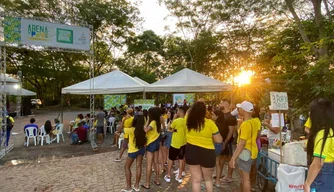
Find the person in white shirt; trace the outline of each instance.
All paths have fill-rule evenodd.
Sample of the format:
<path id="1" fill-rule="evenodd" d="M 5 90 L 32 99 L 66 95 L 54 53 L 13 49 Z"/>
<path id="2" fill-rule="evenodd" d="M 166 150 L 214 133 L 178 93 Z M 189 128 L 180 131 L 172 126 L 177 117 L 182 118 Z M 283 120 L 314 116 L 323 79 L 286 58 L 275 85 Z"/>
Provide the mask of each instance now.
<path id="1" fill-rule="evenodd" d="M 262 126 L 263 125 L 268 128 L 268 132 L 267 136 L 268 140 L 269 148 L 272 148 L 273 145 L 275 140 L 279 140 L 280 138 L 280 134 L 278 133 L 280 133 L 282 129 L 281 128 L 272 126 L 272 124 L 271 119 L 266 119 L 262 122 Z M 272 110 L 270 110 L 270 111 L 271 115 L 279 112 Z"/>

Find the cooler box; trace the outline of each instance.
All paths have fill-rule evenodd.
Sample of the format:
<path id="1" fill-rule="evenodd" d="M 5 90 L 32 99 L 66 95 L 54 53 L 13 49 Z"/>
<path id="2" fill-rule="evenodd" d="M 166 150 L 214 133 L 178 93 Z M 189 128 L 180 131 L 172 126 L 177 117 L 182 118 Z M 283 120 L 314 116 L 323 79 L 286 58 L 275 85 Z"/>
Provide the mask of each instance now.
<path id="1" fill-rule="evenodd" d="M 305 150 L 304 151 L 303 143 L 301 142 L 290 142 L 292 143 L 288 143 L 283 146 L 283 155 L 284 156 L 283 161 L 286 164 L 297 166 L 307 166 L 307 154 Z M 286 154 L 285 156 L 284 154 Z"/>

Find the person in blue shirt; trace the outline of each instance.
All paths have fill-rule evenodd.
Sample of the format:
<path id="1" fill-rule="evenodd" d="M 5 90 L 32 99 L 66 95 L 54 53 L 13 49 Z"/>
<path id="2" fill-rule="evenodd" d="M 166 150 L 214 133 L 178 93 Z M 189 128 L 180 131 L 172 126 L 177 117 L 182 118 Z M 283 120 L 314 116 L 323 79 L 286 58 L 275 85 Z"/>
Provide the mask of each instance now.
<path id="1" fill-rule="evenodd" d="M 31 127 L 35 127 L 36 129 L 34 132 L 35 137 L 37 135 L 38 125 L 36 124 L 35 123 L 36 120 L 33 118 L 30 119 L 30 124 L 25 125 L 24 128 L 24 132 L 26 135 L 26 128 Z M 25 137 L 25 141 L 24 146 L 26 146 L 27 142 L 27 137 Z"/>

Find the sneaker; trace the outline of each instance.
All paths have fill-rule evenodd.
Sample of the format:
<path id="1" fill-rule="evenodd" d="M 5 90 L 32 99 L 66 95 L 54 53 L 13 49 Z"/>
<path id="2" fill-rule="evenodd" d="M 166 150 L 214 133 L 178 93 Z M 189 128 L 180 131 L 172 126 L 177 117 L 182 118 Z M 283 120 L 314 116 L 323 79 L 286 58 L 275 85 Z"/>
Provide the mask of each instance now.
<path id="1" fill-rule="evenodd" d="M 120 158 L 116 158 L 115 160 L 114 158 L 114 162 L 121 162 L 121 159 Z"/>
<path id="2" fill-rule="evenodd" d="M 175 180 L 179 182 L 177 183 L 182 183 L 183 181 L 183 179 L 178 177 L 176 177 Z"/>
<path id="3" fill-rule="evenodd" d="M 186 174 L 184 170 L 182 173 L 182 176 L 186 176 Z M 175 176 L 178 177 L 179 174 L 177 172 Z"/>
<path id="4" fill-rule="evenodd" d="M 165 175 L 164 178 L 164 180 L 168 183 L 172 182 L 171 181 L 171 178 L 169 176 Z"/>
<path id="5" fill-rule="evenodd" d="M 179 170 L 179 169 L 176 170 L 172 172 L 175 174 L 176 174 L 180 171 Z"/>

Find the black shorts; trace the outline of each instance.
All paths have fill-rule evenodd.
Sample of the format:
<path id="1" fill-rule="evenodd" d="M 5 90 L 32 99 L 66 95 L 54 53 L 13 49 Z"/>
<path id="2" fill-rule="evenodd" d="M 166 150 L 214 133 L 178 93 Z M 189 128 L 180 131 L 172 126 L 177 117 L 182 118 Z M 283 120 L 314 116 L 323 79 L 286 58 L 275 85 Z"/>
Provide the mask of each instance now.
<path id="1" fill-rule="evenodd" d="M 233 153 L 232 144 L 233 143 L 229 142 L 224 149 L 221 154 L 221 155 L 228 156 L 233 156 Z"/>
<path id="2" fill-rule="evenodd" d="M 97 126 L 96 129 L 96 133 L 98 134 L 102 134 L 103 133 L 104 135 L 104 126 Z"/>
<path id="3" fill-rule="evenodd" d="M 187 143 L 186 148 L 187 153 L 185 154 L 186 162 L 189 165 L 199 165 L 202 167 L 207 168 L 211 168 L 215 167 L 216 161 L 216 157 L 215 150 L 213 149 L 208 149 L 200 147 Z"/>
<path id="4" fill-rule="evenodd" d="M 183 146 L 179 148 L 181 149 L 179 149 L 175 148 L 171 146 L 170 145 L 169 152 L 169 156 L 168 158 L 173 161 L 178 159 L 180 160 L 184 159 L 186 149 L 186 145 Z"/>

